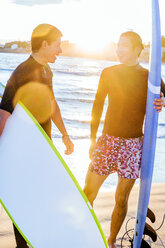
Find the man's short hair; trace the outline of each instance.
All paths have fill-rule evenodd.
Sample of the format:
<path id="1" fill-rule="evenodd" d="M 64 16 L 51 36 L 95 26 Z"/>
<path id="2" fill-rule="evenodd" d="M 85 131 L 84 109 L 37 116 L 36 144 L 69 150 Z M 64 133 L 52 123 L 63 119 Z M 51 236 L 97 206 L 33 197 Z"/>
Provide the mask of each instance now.
<path id="1" fill-rule="evenodd" d="M 128 31 L 123 33 L 120 35 L 120 39 L 121 37 L 125 37 L 129 38 L 129 39 L 131 42 L 133 48 L 139 47 L 141 49 L 140 54 L 141 52 L 144 48 L 141 37 L 140 36 L 140 35 L 135 32 L 131 31 Z"/>
<path id="2" fill-rule="evenodd" d="M 31 46 L 32 52 L 37 52 L 40 48 L 42 44 L 43 41 L 47 41 L 48 44 L 55 41 L 59 38 L 63 36 L 62 35 L 61 31 L 54 26 L 49 24 L 39 24 L 33 31 L 31 37 Z"/>

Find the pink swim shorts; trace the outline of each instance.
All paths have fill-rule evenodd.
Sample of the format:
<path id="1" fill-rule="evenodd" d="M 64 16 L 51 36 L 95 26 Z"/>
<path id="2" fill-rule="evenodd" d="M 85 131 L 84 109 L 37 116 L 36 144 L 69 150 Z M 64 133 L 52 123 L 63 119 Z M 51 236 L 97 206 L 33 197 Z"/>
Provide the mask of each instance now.
<path id="1" fill-rule="evenodd" d="M 96 144 L 96 146 L 93 152 L 91 162 L 89 166 L 89 170 L 99 175 L 104 176 L 116 172 L 118 173 L 119 177 L 123 178 L 132 179 L 137 179 L 139 176 L 141 164 L 142 151 L 143 137 L 133 138 L 127 138 L 129 139 L 117 137 L 106 135 L 108 134 L 102 134 L 104 135 L 100 136 Z"/>

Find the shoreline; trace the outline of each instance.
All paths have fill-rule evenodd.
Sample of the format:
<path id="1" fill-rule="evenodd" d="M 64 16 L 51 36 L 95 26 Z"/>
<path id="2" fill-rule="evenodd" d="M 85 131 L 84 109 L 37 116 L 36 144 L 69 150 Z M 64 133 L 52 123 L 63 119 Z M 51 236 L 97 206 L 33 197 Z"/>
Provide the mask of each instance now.
<path id="1" fill-rule="evenodd" d="M 119 61 L 120 60 L 116 59 L 109 57 L 103 56 L 99 56 L 95 55 L 97 56 L 86 55 L 76 54 L 74 55 L 66 53 L 64 53 L 59 56 L 63 57 L 78 58 L 83 59 L 87 59 L 103 61 L 109 61 L 119 63 Z M 19 54 L 29 54 L 29 56 L 31 52 L 30 51 L 22 50 L 12 50 L 6 49 L 8 50 L 0 49 L 0 53 Z M 147 59 L 140 59 L 140 63 L 147 63 L 148 65 L 149 61 L 148 59 Z M 162 65 L 164 65 L 165 63 L 165 61 L 162 61 Z"/>
<path id="2" fill-rule="evenodd" d="M 64 57 L 79 58 L 89 59 L 100 60 L 102 60 L 115 62 L 119 62 L 118 58 L 117 58 L 116 54 L 112 56 L 111 55 L 107 56 L 106 54 L 95 54 L 81 53 L 76 53 L 68 52 L 65 51 L 60 54 L 60 56 Z M 20 54 L 30 54 L 31 52 L 30 50 L 22 49 L 16 48 L 18 49 L 13 49 L 13 50 L 9 48 L 0 48 L 0 53 L 11 53 Z M 149 63 L 149 55 L 148 53 L 147 57 L 141 58 L 140 59 L 140 63 Z"/>

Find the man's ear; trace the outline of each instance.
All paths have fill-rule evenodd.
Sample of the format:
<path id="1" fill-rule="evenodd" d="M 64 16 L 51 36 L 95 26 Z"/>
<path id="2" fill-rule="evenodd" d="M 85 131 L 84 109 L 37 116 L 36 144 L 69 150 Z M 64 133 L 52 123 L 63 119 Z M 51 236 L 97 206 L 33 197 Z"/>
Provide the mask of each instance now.
<path id="1" fill-rule="evenodd" d="M 46 48 L 48 45 L 47 41 L 44 40 L 42 43 L 42 47 L 41 45 L 42 48 Z"/>
<path id="2" fill-rule="evenodd" d="M 135 51 L 136 53 L 139 58 L 141 52 L 141 48 L 137 47 L 136 46 Z"/>

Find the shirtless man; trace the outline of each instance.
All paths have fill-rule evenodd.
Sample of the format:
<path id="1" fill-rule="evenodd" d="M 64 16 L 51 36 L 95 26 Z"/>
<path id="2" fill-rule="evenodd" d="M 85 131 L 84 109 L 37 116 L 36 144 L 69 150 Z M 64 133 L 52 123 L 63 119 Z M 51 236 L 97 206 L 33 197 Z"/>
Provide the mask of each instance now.
<path id="1" fill-rule="evenodd" d="M 84 191 L 89 200 L 92 205 L 103 182 L 111 173 L 118 172 L 118 183 L 115 195 L 115 206 L 111 218 L 110 235 L 108 239 L 109 248 L 115 248 L 115 242 L 118 233 L 126 216 L 128 204 L 128 199 L 132 188 L 136 180 L 139 176 L 141 160 L 143 136 L 142 128 L 144 120 L 146 108 L 148 71 L 139 65 L 139 57 L 143 47 L 141 38 L 137 33 L 129 31 L 121 34 L 118 44 L 117 53 L 121 64 L 104 69 L 101 75 L 92 111 L 91 132 L 91 146 L 89 151 L 91 160 L 87 174 L 85 184 Z M 102 135 L 96 142 L 96 136 L 102 113 L 105 99 L 108 94 L 108 106 L 103 128 Z M 163 99 L 155 99 L 154 107 L 159 113 L 164 105 Z M 162 80 L 161 89 L 161 97 L 165 92 L 165 86 Z"/>

